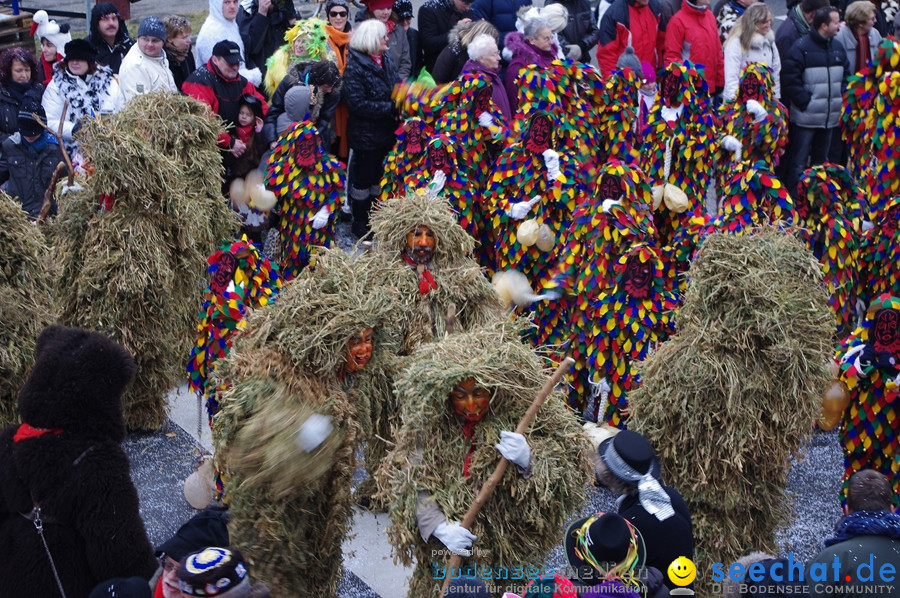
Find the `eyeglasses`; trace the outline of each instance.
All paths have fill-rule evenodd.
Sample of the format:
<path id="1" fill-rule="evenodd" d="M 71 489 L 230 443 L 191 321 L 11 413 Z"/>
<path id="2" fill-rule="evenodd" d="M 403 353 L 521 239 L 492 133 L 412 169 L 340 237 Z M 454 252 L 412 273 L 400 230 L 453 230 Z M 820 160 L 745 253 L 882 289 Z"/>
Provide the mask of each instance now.
<path id="1" fill-rule="evenodd" d="M 332 11 L 328 13 L 330 17 L 345 17 L 349 14 L 348 13 L 347 11 Z"/>
<path id="2" fill-rule="evenodd" d="M 164 553 L 158 557 L 158 562 L 164 573 L 169 573 L 177 569 L 178 569 L 179 563 L 173 559 L 167 558 L 167 555 Z"/>

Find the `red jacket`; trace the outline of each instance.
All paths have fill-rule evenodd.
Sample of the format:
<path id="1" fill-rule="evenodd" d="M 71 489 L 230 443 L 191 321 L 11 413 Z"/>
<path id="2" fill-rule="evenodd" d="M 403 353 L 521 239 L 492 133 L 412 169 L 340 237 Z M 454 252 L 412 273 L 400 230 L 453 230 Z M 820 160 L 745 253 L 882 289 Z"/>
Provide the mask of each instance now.
<path id="1" fill-rule="evenodd" d="M 649 0 L 648 4 L 642 6 L 634 0 L 615 0 L 605 13 L 601 21 L 597 57 L 602 76 L 607 78 L 616 66 L 617 61 L 628 45 L 632 46 L 640 62 L 647 62 L 657 67 L 660 63 L 663 38 L 659 29 L 660 11 L 657 0 Z"/>
<path id="2" fill-rule="evenodd" d="M 183 93 L 204 103 L 211 107 L 212 111 L 220 116 L 233 133 L 237 120 L 240 98 L 247 93 L 255 96 L 261 101 L 264 115 L 268 109 L 265 99 L 247 79 L 240 75 L 233 79 L 225 79 L 214 65 L 211 58 L 205 66 L 199 68 L 191 74 L 182 86 Z M 218 143 L 220 147 L 227 149 L 233 146 L 236 136 L 223 131 L 219 136 Z"/>
<path id="3" fill-rule="evenodd" d="M 664 65 L 689 60 L 694 64 L 705 66 L 705 76 L 711 94 L 724 87 L 724 59 L 721 41 L 718 35 L 716 18 L 710 9 L 700 10 L 692 6 L 685 0 L 681 9 L 670 20 L 667 27 L 665 42 Z"/>

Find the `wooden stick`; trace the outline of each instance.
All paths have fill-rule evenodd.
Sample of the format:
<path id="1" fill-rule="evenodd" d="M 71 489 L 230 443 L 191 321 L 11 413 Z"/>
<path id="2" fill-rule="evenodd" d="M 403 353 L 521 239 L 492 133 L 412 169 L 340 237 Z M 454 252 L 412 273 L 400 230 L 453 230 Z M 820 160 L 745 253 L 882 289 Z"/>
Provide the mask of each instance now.
<path id="1" fill-rule="evenodd" d="M 38 216 L 36 220 L 36 225 L 42 225 L 49 213 L 52 206 L 52 201 L 56 185 L 61 174 L 62 169 L 66 166 L 64 161 L 60 161 L 55 168 L 52 174 L 49 185 L 45 192 L 43 202 Z"/>
<path id="2" fill-rule="evenodd" d="M 40 118 L 36 113 L 31 113 L 35 120 L 39 125 L 53 135 L 57 139 L 59 146 L 61 152 L 68 170 L 68 184 L 70 187 L 74 185 L 74 179 L 75 173 L 73 165 L 64 144 L 62 133 L 69 104 L 68 100 L 65 100 L 63 106 L 59 123 L 58 131 L 51 130 Z"/>
<path id="3" fill-rule="evenodd" d="M 455 328 L 456 314 L 456 304 L 451 302 L 448 306 L 446 315 L 445 320 L 445 330 L 447 334 L 452 334 Z"/>
<path id="4" fill-rule="evenodd" d="M 544 385 L 520 421 L 515 431 L 516 433 L 523 434 L 528 430 L 541 406 L 559 381 L 575 362 L 573 358 L 567 356 L 559 365 L 551 377 Z M 493 492 L 506 471 L 509 461 L 502 456 L 494 471 L 484 484 L 463 518 L 461 526 L 467 529 L 471 528 L 479 511 Z M 454 554 L 451 559 L 446 571 L 451 571 L 455 568 L 460 567 L 462 559 L 459 555 Z M 446 575 L 440 595 L 446 596 L 451 577 Z"/>

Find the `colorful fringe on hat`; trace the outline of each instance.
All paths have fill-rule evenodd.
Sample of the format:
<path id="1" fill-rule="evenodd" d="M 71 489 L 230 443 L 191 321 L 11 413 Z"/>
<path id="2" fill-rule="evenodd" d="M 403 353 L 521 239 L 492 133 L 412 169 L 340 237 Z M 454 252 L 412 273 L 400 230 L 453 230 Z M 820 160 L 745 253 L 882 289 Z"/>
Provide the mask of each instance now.
<path id="1" fill-rule="evenodd" d="M 264 84 L 269 97 L 272 96 L 292 64 L 301 61 L 314 61 L 329 60 L 336 63 L 337 59 L 328 41 L 326 22 L 318 18 L 298 20 L 295 25 L 286 31 L 285 36 L 286 44 L 276 50 L 266 62 L 266 74 Z M 303 40 L 304 54 L 297 56 L 294 51 L 294 43 L 298 38 Z"/>
<path id="2" fill-rule="evenodd" d="M 292 280 L 309 262 L 312 247 L 330 247 L 334 239 L 334 213 L 343 198 L 346 168 L 340 161 L 323 151 L 320 139 L 314 125 L 308 121 L 302 121 L 295 124 L 283 134 L 269 158 L 267 185 L 276 195 L 281 216 L 279 226 L 282 244 L 282 276 L 285 281 Z M 313 229 L 312 219 L 322 207 L 328 207 L 330 212 L 328 223 L 320 229 Z M 304 148 L 310 148 L 313 143 L 315 148 L 302 154 Z"/>

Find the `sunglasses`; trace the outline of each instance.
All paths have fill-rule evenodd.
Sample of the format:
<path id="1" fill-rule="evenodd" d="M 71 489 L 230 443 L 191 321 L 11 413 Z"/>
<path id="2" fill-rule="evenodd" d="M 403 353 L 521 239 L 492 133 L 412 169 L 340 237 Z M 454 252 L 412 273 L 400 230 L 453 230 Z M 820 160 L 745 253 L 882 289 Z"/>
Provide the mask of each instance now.
<path id="1" fill-rule="evenodd" d="M 332 11 L 327 14 L 332 17 L 345 17 L 349 14 L 348 13 L 347 11 Z"/>

